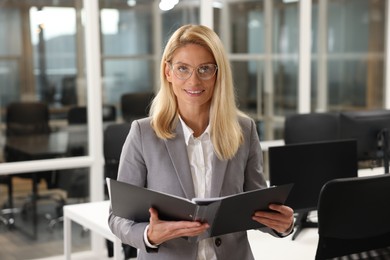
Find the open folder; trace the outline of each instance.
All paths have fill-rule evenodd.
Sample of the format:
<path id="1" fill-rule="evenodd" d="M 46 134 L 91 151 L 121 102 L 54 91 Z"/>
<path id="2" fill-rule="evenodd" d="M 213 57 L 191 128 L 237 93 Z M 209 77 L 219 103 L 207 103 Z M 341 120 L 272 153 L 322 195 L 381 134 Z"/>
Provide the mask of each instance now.
<path id="1" fill-rule="evenodd" d="M 109 178 L 107 181 L 109 189 L 112 210 L 114 215 L 138 222 L 148 222 L 150 217 L 149 208 L 154 207 L 158 212 L 159 218 L 163 220 L 181 220 L 206 222 L 211 226 L 203 235 L 193 238 L 187 238 L 192 242 L 198 241 L 202 239 L 234 232 L 260 228 L 265 226 L 251 219 L 254 212 L 260 210 L 269 210 L 268 205 L 272 203 L 280 204 L 284 204 L 293 185 L 289 184 L 259 189 L 225 197 L 189 200 L 184 198 L 160 192 L 118 181 Z"/>

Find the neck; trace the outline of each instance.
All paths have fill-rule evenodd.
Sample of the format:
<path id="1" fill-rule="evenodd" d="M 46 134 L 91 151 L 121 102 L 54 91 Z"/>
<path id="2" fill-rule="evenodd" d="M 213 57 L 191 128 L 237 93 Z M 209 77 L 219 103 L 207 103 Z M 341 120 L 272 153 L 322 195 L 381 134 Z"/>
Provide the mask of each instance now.
<path id="1" fill-rule="evenodd" d="M 197 114 L 193 113 L 192 115 L 185 115 L 181 114 L 181 117 L 184 122 L 194 131 L 194 137 L 199 137 L 206 129 L 209 123 L 209 114 L 203 113 Z"/>

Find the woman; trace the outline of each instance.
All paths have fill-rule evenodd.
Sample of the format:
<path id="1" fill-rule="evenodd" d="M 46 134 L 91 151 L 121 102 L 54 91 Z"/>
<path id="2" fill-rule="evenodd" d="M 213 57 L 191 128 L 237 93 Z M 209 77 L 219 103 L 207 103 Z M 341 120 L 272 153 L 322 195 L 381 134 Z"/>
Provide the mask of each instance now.
<path id="1" fill-rule="evenodd" d="M 133 122 L 122 151 L 118 175 L 118 180 L 183 197 L 190 199 L 197 197 L 216 197 L 235 194 L 267 186 L 262 173 L 262 154 L 255 124 L 251 119 L 239 111 L 236 107 L 231 69 L 222 44 L 216 33 L 202 25 L 187 25 L 178 29 L 170 38 L 163 53 L 161 64 L 161 86 L 151 106 L 150 117 Z M 190 243 L 181 237 L 199 236 L 209 228 L 207 223 L 184 221 L 160 221 L 156 209 L 150 209 L 150 223 L 139 223 L 118 217 L 110 211 L 109 224 L 113 233 L 121 239 L 123 243 L 129 244 L 139 249 L 139 259 L 242 259 L 254 259 L 251 251 L 246 232 L 239 232 L 202 240 L 198 243 Z M 262 230 L 276 236 L 286 236 L 293 230 L 293 209 L 282 205 L 270 205 L 271 212 L 257 211 L 252 218 L 268 227 Z"/>

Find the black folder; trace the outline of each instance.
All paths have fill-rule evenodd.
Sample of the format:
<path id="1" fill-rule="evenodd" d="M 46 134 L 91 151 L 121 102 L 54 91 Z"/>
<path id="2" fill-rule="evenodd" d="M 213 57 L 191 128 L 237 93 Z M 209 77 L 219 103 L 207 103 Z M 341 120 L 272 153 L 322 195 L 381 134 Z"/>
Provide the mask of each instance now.
<path id="1" fill-rule="evenodd" d="M 268 205 L 272 203 L 280 204 L 284 204 L 293 185 L 294 184 L 288 184 L 250 191 L 224 197 L 200 199 L 196 198 L 191 200 L 141 187 L 110 179 L 108 181 L 112 211 L 114 215 L 138 222 L 148 222 L 150 217 L 149 208 L 153 207 L 158 211 L 160 220 L 181 220 L 207 222 L 210 226 L 207 232 L 195 238 L 188 238 L 192 243 L 208 237 L 212 237 L 229 233 L 264 227 L 265 226 L 251 219 L 256 210 L 269 210 Z"/>

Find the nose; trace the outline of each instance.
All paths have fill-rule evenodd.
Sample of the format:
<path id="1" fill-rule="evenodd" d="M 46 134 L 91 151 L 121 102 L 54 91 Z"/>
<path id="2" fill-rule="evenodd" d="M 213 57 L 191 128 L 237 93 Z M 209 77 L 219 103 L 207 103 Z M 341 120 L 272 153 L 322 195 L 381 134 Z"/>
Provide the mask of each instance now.
<path id="1" fill-rule="evenodd" d="M 193 82 L 191 83 L 195 84 L 201 81 L 201 80 L 198 75 L 196 71 L 197 70 L 194 70 L 191 75 L 187 80 L 187 82 Z"/>

